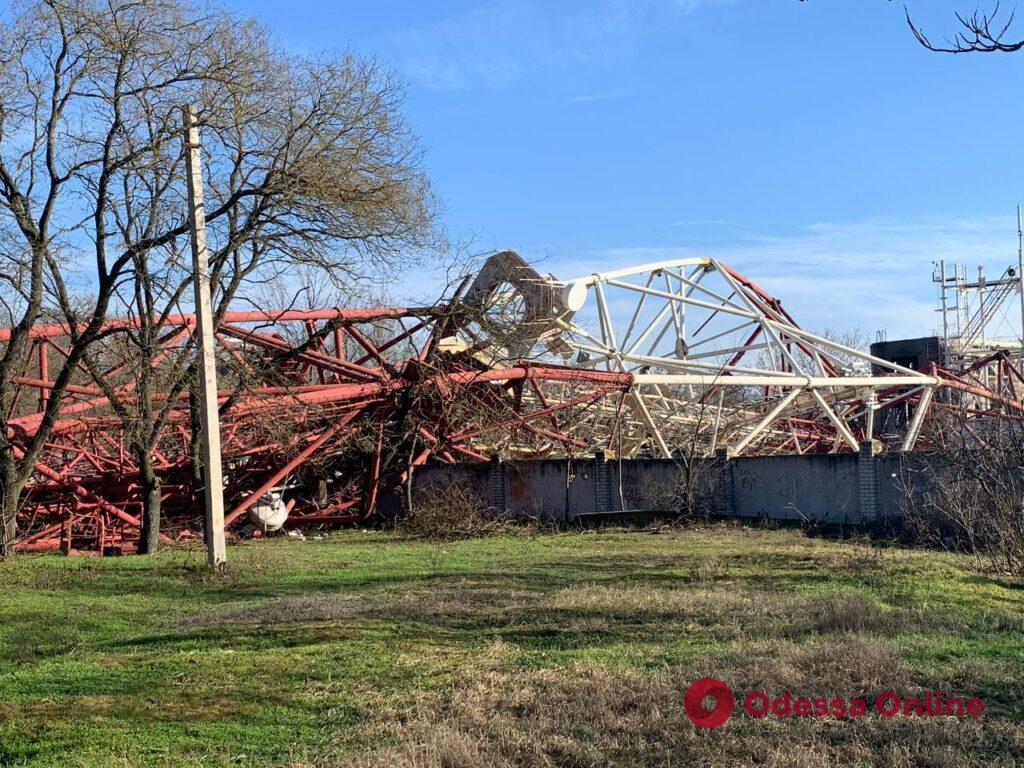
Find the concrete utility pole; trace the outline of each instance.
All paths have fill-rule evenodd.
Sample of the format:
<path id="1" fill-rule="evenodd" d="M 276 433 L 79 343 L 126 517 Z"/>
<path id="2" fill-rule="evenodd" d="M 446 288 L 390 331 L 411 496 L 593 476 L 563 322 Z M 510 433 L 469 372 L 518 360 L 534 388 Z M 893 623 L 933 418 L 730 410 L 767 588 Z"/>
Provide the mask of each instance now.
<path id="1" fill-rule="evenodd" d="M 215 570 L 222 570 L 226 562 L 222 468 L 218 405 L 218 393 L 210 280 L 206 239 L 200 140 L 198 126 L 190 106 L 186 105 L 182 109 L 186 131 L 186 156 L 193 265 L 194 298 L 200 356 L 198 375 L 201 396 L 202 450 L 205 504 L 205 529 L 209 566 Z"/>

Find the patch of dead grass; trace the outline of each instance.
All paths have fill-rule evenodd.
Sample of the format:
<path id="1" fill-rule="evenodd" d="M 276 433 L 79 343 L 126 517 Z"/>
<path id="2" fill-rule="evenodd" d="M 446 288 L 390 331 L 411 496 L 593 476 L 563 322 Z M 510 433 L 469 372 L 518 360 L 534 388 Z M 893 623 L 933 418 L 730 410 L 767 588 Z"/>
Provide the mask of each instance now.
<path id="1" fill-rule="evenodd" d="M 889 688 L 909 692 L 927 690 L 932 681 L 915 681 L 909 670 L 883 645 L 860 639 L 805 648 L 775 644 L 756 657 L 740 656 L 690 668 L 674 668 L 655 674 L 579 664 L 563 668 L 511 672 L 486 666 L 461 676 L 443 699 L 423 699 L 404 712 L 393 712 L 372 725 L 394 744 L 343 764 L 351 768 L 592 768 L 614 766 L 663 768 L 691 764 L 709 766 L 924 766 L 1005 765 L 1024 759 L 1024 725 L 995 717 L 973 720 L 864 717 L 859 719 L 754 719 L 738 711 L 724 728 L 703 732 L 688 722 L 682 707 L 682 693 L 691 680 L 712 672 L 729 682 L 736 691 L 759 689 L 823 695 L 871 694 Z"/>

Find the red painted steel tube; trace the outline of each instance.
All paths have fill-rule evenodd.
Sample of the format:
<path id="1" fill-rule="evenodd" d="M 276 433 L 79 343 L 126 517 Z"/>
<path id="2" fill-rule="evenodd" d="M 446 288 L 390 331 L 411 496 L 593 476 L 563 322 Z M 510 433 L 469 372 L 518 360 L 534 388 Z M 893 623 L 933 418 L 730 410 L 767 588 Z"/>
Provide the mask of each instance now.
<path id="1" fill-rule="evenodd" d="M 346 427 L 354 415 L 354 414 L 324 431 L 297 455 L 276 471 L 255 490 L 250 492 L 248 496 L 225 516 L 225 526 L 229 525 L 244 513 L 264 495 L 277 485 L 290 473 Z"/>

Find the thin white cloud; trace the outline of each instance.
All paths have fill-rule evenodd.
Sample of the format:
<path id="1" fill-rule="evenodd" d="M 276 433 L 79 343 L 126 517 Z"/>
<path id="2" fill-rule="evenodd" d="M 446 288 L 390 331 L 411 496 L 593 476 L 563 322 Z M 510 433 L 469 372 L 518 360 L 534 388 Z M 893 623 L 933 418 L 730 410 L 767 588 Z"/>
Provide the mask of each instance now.
<path id="1" fill-rule="evenodd" d="M 701 238 L 686 246 L 656 244 L 568 251 L 549 246 L 512 246 L 541 272 L 566 280 L 626 266 L 708 255 L 730 265 L 776 296 L 796 321 L 809 330 L 860 331 L 870 338 L 883 329 L 890 339 L 928 335 L 939 327 L 937 288 L 931 281 L 933 261 L 943 260 L 965 266 L 971 275 L 983 263 L 989 276 L 998 276 L 1005 267 L 1016 264 L 1016 222 L 1011 215 L 987 216 L 938 216 L 906 221 L 877 219 L 859 222 L 810 224 L 787 235 L 735 235 L 739 224 L 699 230 Z M 443 288 L 439 278 L 418 277 L 394 286 L 395 293 L 414 304 L 435 301 Z M 495 242 L 496 249 L 510 245 Z"/>
<path id="2" fill-rule="evenodd" d="M 624 89 L 606 91 L 594 93 L 583 94 L 569 98 L 567 102 L 571 104 L 586 104 L 603 101 L 616 98 L 627 94 L 629 92 Z"/>
<path id="3" fill-rule="evenodd" d="M 576 6 L 539 0 L 486 0 L 470 10 L 404 30 L 380 42 L 380 48 L 392 51 L 403 74 L 421 86 L 433 89 L 449 89 L 510 83 L 528 72 L 558 69 L 573 65 L 617 60 L 636 48 L 644 31 L 689 14 L 703 6 L 725 4 L 733 0 L 601 0 Z"/>
<path id="4" fill-rule="evenodd" d="M 560 254 L 545 261 L 543 269 L 566 279 L 614 268 L 680 258 L 710 256 L 729 264 L 778 297 L 799 323 L 811 329 L 861 330 L 869 334 L 884 329 L 890 338 L 927 335 L 939 325 L 936 285 L 931 282 L 932 262 L 942 259 L 966 266 L 971 273 L 983 263 L 989 275 L 997 276 L 1005 267 L 1016 263 L 1016 226 L 1011 216 L 985 216 L 977 217 L 938 217 L 908 221 L 874 220 L 851 223 L 816 223 L 784 236 L 749 236 L 686 246 L 645 245 Z"/>

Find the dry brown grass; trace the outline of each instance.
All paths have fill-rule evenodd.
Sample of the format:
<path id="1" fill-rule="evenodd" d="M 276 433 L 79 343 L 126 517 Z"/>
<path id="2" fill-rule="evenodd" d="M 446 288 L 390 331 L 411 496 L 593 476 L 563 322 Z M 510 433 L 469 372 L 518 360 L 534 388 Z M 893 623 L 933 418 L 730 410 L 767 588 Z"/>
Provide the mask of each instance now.
<path id="1" fill-rule="evenodd" d="M 1024 726 L 1004 721 L 867 717 L 862 719 L 754 719 L 738 712 L 721 730 L 699 731 L 687 720 L 681 704 L 682 693 L 691 680 L 711 672 L 729 681 L 735 690 L 793 690 L 820 695 L 861 692 L 870 697 L 890 687 L 911 693 L 931 689 L 938 681 L 916 680 L 898 658 L 881 644 L 853 639 L 801 649 L 782 643 L 769 643 L 758 656 L 740 656 L 652 673 L 578 664 L 563 668 L 523 671 L 483 668 L 457 678 L 444 700 L 424 699 L 408 710 L 386 714 L 375 725 L 394 745 L 344 764 L 352 768 L 593 768 L 614 765 L 657 768 L 689 765 L 716 766 L 915 766 L 1012 765 L 1024 760 Z"/>

